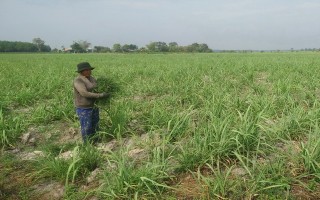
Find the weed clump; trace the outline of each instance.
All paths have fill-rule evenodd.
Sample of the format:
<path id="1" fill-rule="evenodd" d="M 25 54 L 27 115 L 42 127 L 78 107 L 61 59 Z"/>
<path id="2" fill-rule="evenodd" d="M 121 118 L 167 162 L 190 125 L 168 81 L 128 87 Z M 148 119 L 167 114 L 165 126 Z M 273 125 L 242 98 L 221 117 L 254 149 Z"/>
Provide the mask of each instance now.
<path id="1" fill-rule="evenodd" d="M 96 101 L 96 105 L 101 106 L 107 105 L 110 101 L 111 97 L 114 96 L 115 93 L 119 91 L 119 88 L 117 84 L 110 78 L 102 77 L 98 77 L 97 80 L 97 86 L 95 90 L 95 92 L 100 93 L 106 93 L 109 95 L 105 98 L 101 98 Z"/>

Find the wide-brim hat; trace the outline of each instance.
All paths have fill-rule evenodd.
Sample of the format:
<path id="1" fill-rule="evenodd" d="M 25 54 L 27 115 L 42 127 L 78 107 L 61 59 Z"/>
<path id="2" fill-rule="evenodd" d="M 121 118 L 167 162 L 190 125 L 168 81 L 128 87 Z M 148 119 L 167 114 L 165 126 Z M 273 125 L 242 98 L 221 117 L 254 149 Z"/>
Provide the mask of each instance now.
<path id="1" fill-rule="evenodd" d="M 78 64 L 77 67 L 77 72 L 79 72 L 79 73 L 83 71 L 84 70 L 88 69 L 92 70 L 95 68 L 91 67 L 91 65 L 87 62 L 82 62 Z"/>

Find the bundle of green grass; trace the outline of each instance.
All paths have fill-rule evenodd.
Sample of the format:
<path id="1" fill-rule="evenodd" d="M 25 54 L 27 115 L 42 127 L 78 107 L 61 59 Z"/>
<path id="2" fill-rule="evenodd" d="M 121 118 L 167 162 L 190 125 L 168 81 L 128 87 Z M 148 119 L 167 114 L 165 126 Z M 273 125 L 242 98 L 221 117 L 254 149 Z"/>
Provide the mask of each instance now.
<path id="1" fill-rule="evenodd" d="M 113 81 L 112 79 L 104 77 L 99 77 L 95 80 L 97 80 L 97 87 L 95 88 L 95 92 L 98 93 L 106 93 L 109 95 L 105 98 L 101 98 L 97 99 L 96 104 L 97 105 L 105 105 L 109 103 L 111 98 L 115 92 L 119 90 L 118 86 Z"/>

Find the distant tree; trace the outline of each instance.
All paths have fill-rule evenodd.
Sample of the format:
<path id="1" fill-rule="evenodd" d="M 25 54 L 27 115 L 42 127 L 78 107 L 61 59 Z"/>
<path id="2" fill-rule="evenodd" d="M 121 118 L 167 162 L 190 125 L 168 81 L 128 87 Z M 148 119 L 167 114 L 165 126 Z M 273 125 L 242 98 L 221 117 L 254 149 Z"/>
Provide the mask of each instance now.
<path id="1" fill-rule="evenodd" d="M 74 41 L 72 45 L 70 46 L 74 52 L 78 53 L 82 53 L 87 52 L 87 51 L 90 46 L 92 44 L 87 41 L 81 40 L 79 41 Z"/>
<path id="2" fill-rule="evenodd" d="M 188 52 L 187 47 L 189 46 L 179 46 L 178 48 L 178 52 Z"/>
<path id="3" fill-rule="evenodd" d="M 33 43 L 37 48 L 40 53 L 43 49 L 45 45 L 45 41 L 44 41 L 40 38 L 34 38 L 32 41 Z"/>
<path id="4" fill-rule="evenodd" d="M 112 50 L 108 47 L 98 46 L 94 46 L 94 51 L 100 53 L 112 52 L 110 51 Z"/>
<path id="5" fill-rule="evenodd" d="M 0 52 L 37 52 L 38 49 L 37 48 L 33 43 L 25 42 L 20 42 L 4 41 L 0 41 Z"/>
<path id="6" fill-rule="evenodd" d="M 84 40 L 80 40 L 79 42 L 78 40 L 79 45 L 81 46 L 84 51 L 87 51 L 88 49 L 91 45 L 91 43 L 88 43 L 90 42 Z"/>
<path id="7" fill-rule="evenodd" d="M 177 43 L 175 42 L 170 42 L 169 45 L 169 51 L 171 52 L 175 52 L 179 51 L 179 47 Z"/>
<path id="8" fill-rule="evenodd" d="M 121 47 L 121 48 L 123 52 L 133 52 L 138 50 L 138 46 L 133 44 L 127 45 L 129 44 L 126 44 Z"/>
<path id="9" fill-rule="evenodd" d="M 85 52 L 85 48 L 84 50 L 78 42 L 72 42 L 74 43 L 70 46 L 75 53 L 81 53 Z"/>
<path id="10" fill-rule="evenodd" d="M 148 52 L 148 50 L 144 47 L 142 47 L 137 50 L 140 52 Z"/>
<path id="11" fill-rule="evenodd" d="M 118 43 L 117 43 L 113 45 L 112 51 L 115 52 L 122 52 L 122 48 L 120 44 Z"/>
<path id="12" fill-rule="evenodd" d="M 51 51 L 51 47 L 48 45 L 44 45 L 42 48 L 42 52 L 50 52 Z"/>
<path id="13" fill-rule="evenodd" d="M 203 43 L 203 44 L 194 43 L 192 44 L 187 46 L 186 49 L 187 52 L 202 52 L 200 53 L 208 52 L 212 52 L 211 48 L 210 50 L 208 46 L 208 45 Z"/>
<path id="14" fill-rule="evenodd" d="M 129 46 L 130 45 L 126 44 L 121 47 L 121 48 L 123 52 L 129 52 L 130 51 Z"/>
<path id="15" fill-rule="evenodd" d="M 146 45 L 146 46 L 148 50 L 148 51 L 153 52 L 157 51 L 156 50 L 156 42 L 152 42 Z"/>
<path id="16" fill-rule="evenodd" d="M 58 52 L 60 51 L 56 48 L 52 49 L 52 52 Z"/>
<path id="17" fill-rule="evenodd" d="M 169 50 L 169 48 L 165 42 L 160 42 L 161 41 L 157 42 L 152 42 L 147 45 L 148 50 L 152 52 L 168 52 Z"/>
<path id="18" fill-rule="evenodd" d="M 202 52 L 204 53 L 207 52 L 205 53 L 212 52 L 212 51 L 208 46 L 208 45 L 204 43 L 202 45 L 201 43 L 198 47 L 198 52 Z"/>

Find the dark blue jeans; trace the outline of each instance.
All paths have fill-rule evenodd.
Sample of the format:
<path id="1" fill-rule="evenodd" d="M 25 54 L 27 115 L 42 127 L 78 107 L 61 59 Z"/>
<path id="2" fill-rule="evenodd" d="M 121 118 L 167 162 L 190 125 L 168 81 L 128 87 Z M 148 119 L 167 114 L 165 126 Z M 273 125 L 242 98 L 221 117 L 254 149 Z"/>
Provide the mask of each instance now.
<path id="1" fill-rule="evenodd" d="M 95 134 L 99 127 L 98 122 L 99 124 L 99 109 L 97 108 L 76 108 L 76 112 L 79 118 L 81 127 L 81 131 L 83 142 L 86 142 Z"/>

